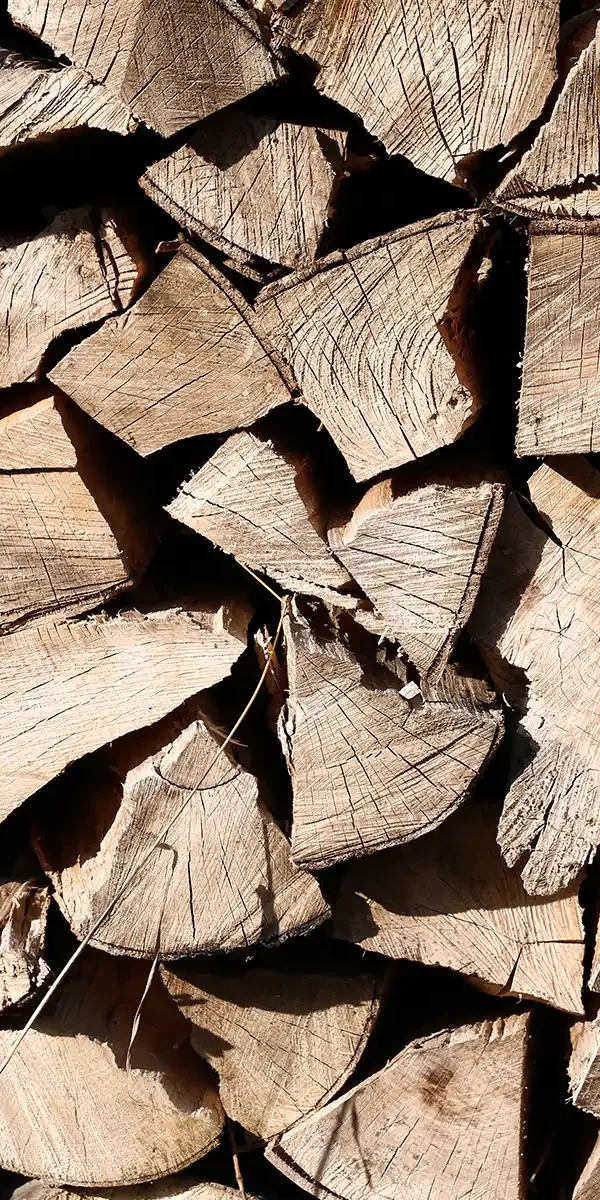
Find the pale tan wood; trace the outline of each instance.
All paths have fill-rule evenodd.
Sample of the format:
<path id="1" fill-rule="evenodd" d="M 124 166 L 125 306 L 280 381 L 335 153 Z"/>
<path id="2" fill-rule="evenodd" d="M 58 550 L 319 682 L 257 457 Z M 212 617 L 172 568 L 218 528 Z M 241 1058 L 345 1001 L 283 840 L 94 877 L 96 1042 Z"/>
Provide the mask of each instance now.
<path id="1" fill-rule="evenodd" d="M 162 968 L 162 976 L 171 994 L 193 1025 L 190 1042 L 196 1051 L 212 1065 L 219 1074 L 221 1099 L 228 1115 L 260 1138 L 271 1138 L 289 1128 L 316 1107 L 324 1105 L 344 1083 L 361 1056 L 379 1009 L 379 981 L 371 974 L 339 976 L 301 970 L 288 972 L 261 968 L 239 969 L 231 975 L 218 975 L 181 967 L 173 971 Z"/>
<path id="2" fill-rule="evenodd" d="M 600 1020 L 597 1016 L 593 1019 L 576 1023 L 571 1029 L 572 1051 L 569 1064 L 570 1090 L 574 1104 L 597 1117 L 600 1117 Z"/>
<path id="3" fill-rule="evenodd" d="M 509 497 L 470 626 L 501 688 L 510 685 L 510 668 L 516 668 L 527 690 L 512 783 L 506 799 L 498 837 L 508 864 L 515 865 L 527 851 L 532 851 L 522 873 L 527 891 L 548 895 L 569 884 L 594 853 L 600 840 L 600 794 L 598 724 L 600 712 L 600 660 L 597 633 L 600 605 L 597 564 L 600 553 L 600 475 L 583 459 L 564 457 L 539 468 L 529 480 L 532 501 L 553 532 L 553 539 L 531 520 L 514 494 Z"/>
<path id="4" fill-rule="evenodd" d="M 242 261 L 252 255 L 293 268 L 309 265 L 315 258 L 326 224 L 336 185 L 341 175 L 347 134 L 237 111 L 219 113 L 201 125 L 184 146 L 150 166 L 140 182 L 147 194 L 185 228 L 220 246 L 232 257 Z"/>
<path id="5" fill-rule="evenodd" d="M 526 1069 L 529 1018 L 525 1015 L 458 1027 L 409 1044 L 388 1066 L 292 1129 L 267 1150 L 267 1158 L 298 1185 L 322 1200 L 432 1200 L 464 1200 L 465 1196 L 490 1200 L 521 1200 L 527 1194 L 522 1161 L 527 1080 Z"/>
<path id="6" fill-rule="evenodd" d="M 573 1200 L 597 1200 L 600 1193 L 600 1135 L 595 1142 L 589 1157 L 578 1179 L 573 1192 Z"/>
<path id="7" fill-rule="evenodd" d="M 0 1092 L 0 1163 L 7 1169 L 55 1183 L 94 1188 L 139 1183 L 178 1171 L 208 1152 L 219 1139 L 223 1119 L 214 1087 L 201 1063 L 186 1046 L 187 1027 L 157 982 L 145 1000 L 128 1070 L 125 1063 L 135 1014 L 147 979 L 147 967 L 87 950 L 64 984 L 52 1009 L 34 1026 L 4 1070 Z M 16 1037 L 14 1030 L 0 1030 L 0 1052 L 4 1059 Z"/>
<path id="8" fill-rule="evenodd" d="M 290 391 L 273 359 L 270 343 L 256 330 L 252 312 L 241 295 L 200 256 L 186 247 L 169 263 L 131 310 L 109 322 L 73 350 L 50 373 L 50 377 L 88 413 L 145 455 L 181 438 L 223 431 L 252 423 L 275 406 L 290 400 Z"/>
<path id="9" fill-rule="evenodd" d="M 387 669 L 375 674 L 339 641 L 319 640 L 300 618 L 285 621 L 289 697 L 280 719 L 280 737 L 288 759 L 293 787 L 292 855 L 295 862 L 312 870 L 408 841 L 435 828 L 457 808 L 501 737 L 502 719 L 495 697 L 455 692 L 451 685 L 446 695 L 430 693 L 419 707 L 401 694 L 399 681 Z"/>
<path id="10" fill-rule="evenodd" d="M 293 369 L 305 403 L 323 421 L 357 479 L 366 479 L 453 442 L 475 417 L 476 403 L 464 361 L 460 309 L 466 282 L 463 268 L 479 224 L 476 214 L 460 213 L 430 219 L 322 260 L 314 270 L 289 276 L 269 286 L 258 297 L 256 307 L 278 349 Z"/>
<path id="11" fill-rule="evenodd" d="M 101 213 L 99 221 L 90 208 L 82 208 L 59 214 L 48 227 L 30 241 L 0 247 L 0 388 L 26 381 L 38 372 L 44 353 L 54 338 L 68 330 L 75 329 L 120 311 L 129 301 L 137 276 L 137 266 L 120 239 L 107 213 Z"/>
<path id="12" fill-rule="evenodd" d="M 158 720 L 191 695 L 226 677 L 245 645 L 223 626 L 223 611 L 183 611 L 173 608 L 143 614 L 133 611 L 114 617 L 59 621 L 20 630 L 0 639 L 0 714 L 3 736 L 0 746 L 0 819 L 4 817 L 73 761 L 117 737 Z"/>
<path id="13" fill-rule="evenodd" d="M 254 15 L 235 0 L 204 0 L 202 5 L 173 0 L 70 0 L 68 6 L 54 0 L 10 0 L 9 12 L 15 23 L 28 29 L 105 86 L 137 116 L 166 137 L 275 80 L 282 72 L 265 44 Z"/>
<path id="14" fill-rule="evenodd" d="M 0 146 L 6 148 L 31 139 L 83 126 L 125 134 L 136 124 L 125 106 L 102 85 L 94 83 L 88 74 L 73 67 L 58 68 L 24 60 L 3 64 L 0 68 Z"/>
<path id="15" fill-rule="evenodd" d="M 187 1177 L 183 1179 L 172 1178 L 156 1181 L 145 1185 L 106 1189 L 102 1191 L 94 1190 L 77 1191 L 34 1180 L 22 1185 L 14 1190 L 10 1200 L 82 1200 L 241 1200 L 239 1191 L 214 1183 L 199 1181 Z M 253 1196 L 246 1192 L 246 1200 L 254 1200 Z"/>
<path id="16" fill-rule="evenodd" d="M 310 463 L 305 455 L 282 450 L 266 435 L 244 431 L 229 437 L 203 467 L 184 483 L 167 511 L 175 518 L 209 539 L 253 570 L 263 572 L 288 589 L 310 593 L 313 586 L 334 588 L 351 584 L 351 577 L 330 550 L 325 539 L 325 517 L 320 511 L 310 475 Z"/>
<path id="17" fill-rule="evenodd" d="M 363 948 L 396 958 L 449 967 L 496 994 L 525 996 L 582 1015 L 584 931 L 575 888 L 557 898 L 533 900 L 525 891 L 517 869 L 506 867 L 496 841 L 498 810 L 495 805 L 468 800 L 437 830 L 408 844 L 351 863 L 344 870 L 339 895 L 334 907 L 334 936 L 355 942 Z"/>
<path id="18" fill-rule="evenodd" d="M 541 0 L 533 5 L 524 0 L 450 0 L 443 5 L 397 0 L 383 7 L 354 0 L 310 0 L 282 26 L 294 49 L 318 63 L 317 87 L 363 120 L 367 129 L 383 142 L 389 153 L 407 155 L 420 170 L 453 181 L 462 157 L 509 142 L 539 115 L 556 76 L 556 47 L 559 12 L 556 0 Z"/>
<path id="19" fill-rule="evenodd" d="M 389 636 L 397 639 L 420 673 L 433 682 L 442 675 L 458 635 L 470 615 L 501 515 L 504 498 L 504 486 L 488 482 L 462 486 L 460 480 L 426 484 L 407 491 L 401 477 L 386 480 L 370 489 L 361 500 L 347 523 L 330 530 L 328 543 L 372 602 Z"/>
<path id="20" fill-rule="evenodd" d="M 49 979 L 50 972 L 44 957 L 46 927 L 50 897 L 49 889 L 39 871 L 35 871 L 35 859 L 31 862 L 28 856 L 22 856 L 7 875 L 0 880 L 0 1013 L 31 1000 Z"/>

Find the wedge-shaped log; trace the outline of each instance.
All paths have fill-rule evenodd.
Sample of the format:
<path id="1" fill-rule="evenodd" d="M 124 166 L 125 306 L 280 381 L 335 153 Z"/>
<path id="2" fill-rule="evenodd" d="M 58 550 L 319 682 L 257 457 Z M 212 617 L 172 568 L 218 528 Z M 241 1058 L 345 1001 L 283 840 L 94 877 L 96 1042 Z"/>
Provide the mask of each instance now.
<path id="1" fill-rule="evenodd" d="M 373 975 L 336 976 L 321 972 L 270 970 L 262 968 L 240 969 L 227 976 L 180 968 L 172 972 L 163 967 L 162 974 L 169 991 L 193 1026 L 191 1046 L 219 1072 L 221 1098 L 227 1114 L 259 1138 L 271 1138 L 287 1129 L 316 1107 L 324 1104 L 339 1090 L 354 1068 L 366 1044 L 379 1008 L 379 983 Z"/>
<path id="2" fill-rule="evenodd" d="M 147 981 L 147 967 L 87 951 L 62 988 L 52 1010 L 35 1024 L 4 1070 L 0 1092 L 0 1163 L 7 1169 L 57 1183 L 91 1188 L 139 1183 L 178 1171 L 208 1152 L 219 1140 L 222 1118 L 218 1099 L 203 1065 L 186 1047 L 186 1026 L 156 980 L 144 1002 L 127 1070 L 127 1055 L 136 1010 Z M 13 1029 L 0 1030 L 0 1054 L 7 1055 L 17 1035 Z"/>
<path id="3" fill-rule="evenodd" d="M 26 140 L 84 126 L 124 134 L 135 124 L 125 106 L 102 85 L 94 83 L 88 74 L 73 67 L 58 68 L 24 59 L 20 61 L 4 63 L 0 68 L 0 147 L 7 148 Z"/>
<path id="4" fill-rule="evenodd" d="M 390 154 L 404 154 L 423 171 L 452 181 L 462 157 L 509 142 L 539 114 L 555 78 L 558 8 L 554 0 L 541 0 L 533 6 L 525 0 L 502 0 L 493 7 L 485 0 L 453 0 L 449 5 L 429 7 L 420 0 L 409 5 L 396 0 L 382 8 L 355 0 L 340 7 L 332 0 L 310 0 L 289 23 L 288 36 L 294 49 L 318 63 L 317 87 L 363 120 L 367 129 L 382 141 Z"/>
<path id="5" fill-rule="evenodd" d="M 403 489 L 400 480 L 388 479 L 370 489 L 357 506 L 348 523 L 330 530 L 329 544 L 374 605 L 389 636 L 396 638 L 422 675 L 434 682 L 443 673 L 457 637 L 471 612 L 502 512 L 504 492 L 502 485 L 489 482 L 461 486 L 460 481 L 428 484 L 408 490 Z"/>
<path id="6" fill-rule="evenodd" d="M 598 1136 L 594 1144 L 589 1157 L 580 1175 L 573 1192 L 573 1200 L 596 1200 L 600 1192 L 600 1136 Z"/>
<path id="7" fill-rule="evenodd" d="M 433 1196 L 451 1200 L 462 1200 L 466 1195 L 485 1196 L 492 1200 L 522 1200 L 526 1193 L 522 1165 L 528 1033 L 527 1015 L 459 1027 L 410 1043 L 387 1067 L 298 1124 L 267 1150 L 267 1158 L 298 1185 L 321 1200 L 375 1200 L 388 1196 L 400 1200 L 429 1200 Z"/>
<path id="8" fill-rule="evenodd" d="M 340 642 L 320 640 L 300 620 L 286 620 L 286 643 L 289 697 L 280 719 L 280 735 L 291 771 L 293 787 L 292 855 L 296 863 L 314 870 L 411 840 L 435 828 L 458 807 L 501 736 L 502 716 L 490 693 L 485 700 L 450 685 L 447 695 L 431 693 L 419 707 L 401 694 L 399 682 L 390 671 L 373 672 Z"/>
<path id="9" fill-rule="evenodd" d="M 55 0 L 10 0 L 9 11 L 15 23 L 44 39 L 55 51 L 102 83 L 138 117 L 167 137 L 273 81 L 281 72 L 264 43 L 258 23 L 252 13 L 234 0 L 205 0 L 201 5 L 175 0 L 72 0 L 67 7 Z"/>
<path id="10" fill-rule="evenodd" d="M 245 647 L 239 636 L 223 627 L 223 612 L 183 611 L 174 608 L 142 614 L 134 611 L 111 618 L 98 617 L 85 620 L 67 620 L 18 631 L 0 639 L 0 716 L 4 733 L 0 755 L 0 819 L 76 759 L 122 735 L 158 720 L 188 697 L 224 678 Z"/>
<path id="11" fill-rule="evenodd" d="M 223 431 L 252 423 L 275 406 L 290 400 L 290 391 L 273 359 L 272 347 L 258 330 L 252 311 L 235 288 L 193 250 L 185 248 L 170 262 L 128 313 L 110 322 L 71 351 L 50 374 L 52 379 L 95 419 L 146 455 L 184 437 Z"/>
<path id="12" fill-rule="evenodd" d="M 526 893 L 517 870 L 506 867 L 496 841 L 498 811 L 495 805 L 469 800 L 438 829 L 423 839 L 347 864 L 334 911 L 334 935 L 389 957 L 448 967 L 465 975 L 489 992 L 532 997 L 569 1012 L 582 1014 L 584 934 L 576 890 L 557 898 L 533 901 Z"/>
<path id="13" fill-rule="evenodd" d="M 107 213 L 101 213 L 99 221 L 88 207 L 59 214 L 54 221 L 31 241 L 0 247 L 0 388 L 23 382 L 35 376 L 39 369 L 44 354 L 53 339 L 62 333 L 101 319 L 120 311 L 128 302 L 137 277 L 137 266 L 122 243 Z"/>
<path id="14" fill-rule="evenodd" d="M 0 881 L 0 1013 L 30 1000 L 43 986 L 49 978 L 50 972 L 44 957 L 47 915 L 50 902 L 49 888 L 40 873 L 34 858 L 29 855 L 21 855 L 10 870 Z"/>
<path id="15" fill-rule="evenodd" d="M 131 1186 L 122 1188 L 106 1189 L 99 1193 L 90 1190 L 76 1191 L 72 1188 L 64 1189 L 36 1180 L 23 1184 L 12 1193 L 11 1200 L 239 1200 L 240 1192 L 219 1184 L 195 1180 L 189 1176 L 183 1179 L 171 1178 L 139 1186 Z M 247 1200 L 255 1199 L 246 1192 Z"/>
<path id="16" fill-rule="evenodd" d="M 346 135 L 236 110 L 217 114 L 198 128 L 183 147 L 149 167 L 141 182 L 144 190 L 182 226 L 220 246 L 234 258 L 243 260 L 255 256 L 293 268 L 308 265 L 315 259 L 337 182 L 342 172 Z"/>
<path id="17" fill-rule="evenodd" d="M 476 405 L 466 365 L 460 311 L 472 272 L 464 266 L 478 226 L 478 218 L 469 212 L 430 219 L 322 260 L 314 270 L 288 276 L 262 291 L 255 305 L 278 349 L 293 369 L 305 403 L 323 421 L 357 479 L 362 480 L 391 469 L 454 441 L 474 418 Z"/>
<path id="18" fill-rule="evenodd" d="M 539 468 L 529 480 L 530 496 L 540 515 L 540 524 L 534 524 L 515 495 L 509 496 L 470 626 L 500 688 L 510 687 L 512 667 L 528 685 L 526 708 L 517 740 L 512 785 L 508 792 L 499 829 L 499 841 L 508 863 L 514 866 L 528 850 L 532 851 L 523 872 L 526 889 L 548 895 L 568 885 L 594 853 L 600 838 L 600 756 L 598 734 L 600 711 L 600 644 L 597 637 L 600 603 L 597 563 L 600 551 L 600 475 L 584 460 L 566 457 Z M 542 521 L 552 530 L 552 537 L 546 533 Z"/>

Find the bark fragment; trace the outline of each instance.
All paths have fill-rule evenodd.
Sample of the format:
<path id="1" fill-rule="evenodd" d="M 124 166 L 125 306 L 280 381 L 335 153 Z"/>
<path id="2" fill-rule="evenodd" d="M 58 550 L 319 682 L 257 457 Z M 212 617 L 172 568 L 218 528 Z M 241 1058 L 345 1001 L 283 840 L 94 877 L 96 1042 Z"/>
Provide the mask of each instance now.
<path id="1" fill-rule="evenodd" d="M 47 915 L 50 902 L 49 890 L 36 867 L 35 860 L 29 855 L 22 855 L 0 883 L 0 1013 L 31 1000 L 48 980 L 50 972 L 44 957 Z"/>

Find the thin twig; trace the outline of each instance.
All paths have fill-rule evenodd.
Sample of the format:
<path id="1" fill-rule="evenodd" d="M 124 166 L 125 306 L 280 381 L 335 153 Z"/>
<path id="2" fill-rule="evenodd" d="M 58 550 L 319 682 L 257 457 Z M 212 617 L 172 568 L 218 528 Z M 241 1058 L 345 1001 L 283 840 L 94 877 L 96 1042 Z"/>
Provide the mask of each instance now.
<path id="1" fill-rule="evenodd" d="M 157 931 L 154 956 L 142 994 L 134 1016 L 126 1057 L 126 1071 L 131 1071 L 131 1053 L 139 1028 L 144 1004 L 151 987 L 154 976 L 158 965 L 160 953 L 160 944 L 162 924 L 169 890 L 173 877 L 178 855 L 174 847 L 164 845 L 159 848 L 170 850 L 173 855 L 171 870 L 164 890 Z"/>
<path id="2" fill-rule="evenodd" d="M 235 1177 L 238 1189 L 243 1200 L 247 1200 L 247 1197 L 239 1158 L 238 1149 L 235 1139 L 231 1122 L 223 1107 L 224 1121 L 228 1136 L 232 1153 Z"/>

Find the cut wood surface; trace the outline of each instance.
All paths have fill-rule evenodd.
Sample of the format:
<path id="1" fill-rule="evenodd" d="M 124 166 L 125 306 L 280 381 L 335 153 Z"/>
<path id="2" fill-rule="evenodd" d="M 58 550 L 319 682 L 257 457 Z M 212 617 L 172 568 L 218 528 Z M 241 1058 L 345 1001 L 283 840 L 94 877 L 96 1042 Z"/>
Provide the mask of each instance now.
<path id="1" fill-rule="evenodd" d="M 50 901 L 49 889 L 39 871 L 35 871 L 35 860 L 23 855 L 15 863 L 12 869 L 0 881 L 0 1013 L 29 1000 L 49 981 L 50 971 L 44 957 L 47 918 Z"/>
<path id="2" fill-rule="evenodd" d="M 334 0 L 310 0 L 284 27 L 294 49 L 319 65 L 316 87 L 358 116 L 390 153 L 406 155 L 420 170 L 453 181 L 461 158 L 509 142 L 539 115 L 556 76 L 556 45 L 559 13 L 555 0 L 541 0 L 533 6 L 526 0 L 502 0 L 492 5 L 486 0 L 457 0 L 438 6 L 418 1 L 409 5 L 397 0 L 385 7 L 349 0 L 341 6 Z"/>
<path id="3" fill-rule="evenodd" d="M 86 1187 L 99 1187 L 142 1182 L 178 1171 L 208 1152 L 219 1140 L 222 1121 L 220 1106 L 207 1072 L 185 1044 L 188 1030 L 156 980 L 145 1002 L 127 1070 L 126 1060 L 135 1012 L 146 982 L 147 968 L 88 950 L 63 987 L 53 1010 L 37 1023 L 4 1070 L 0 1092 L 0 1164 L 7 1169 L 53 1182 Z M 16 1038 L 13 1029 L 0 1030 L 0 1052 L 3 1058 Z"/>
<path id="4" fill-rule="evenodd" d="M 600 1117 L 600 1020 L 597 1016 L 593 1019 L 576 1023 L 571 1030 L 572 1051 L 569 1065 L 570 1087 L 573 1103 L 596 1117 Z"/>
<path id="5" fill-rule="evenodd" d="M 197 128 L 184 146 L 150 166 L 141 182 L 146 192 L 183 227 L 215 243 L 237 260 L 255 256 L 296 269 L 314 261 L 324 231 L 337 180 L 342 174 L 346 135 L 236 110 L 217 114 Z"/>
<path id="6" fill-rule="evenodd" d="M 370 489 L 357 506 L 348 523 L 330 530 L 329 544 L 374 605 L 389 636 L 396 638 L 420 673 L 433 681 L 442 675 L 458 634 L 470 615 L 502 512 L 504 492 L 502 485 L 485 482 L 471 486 L 461 486 L 460 479 L 405 490 L 401 488 L 401 475 L 398 482 L 388 479 Z"/>
<path id="7" fill-rule="evenodd" d="M 528 481 L 531 498 L 552 536 L 532 520 L 514 493 L 509 497 L 470 626 L 500 688 L 504 687 L 513 667 L 527 686 L 526 709 L 514 755 L 513 782 L 507 797 L 499 829 L 500 844 L 508 863 L 514 866 L 528 850 L 532 851 L 522 874 L 527 891 L 551 894 L 568 884 L 593 855 L 600 840 L 600 758 L 598 736 L 600 709 L 600 646 L 597 633 L 600 608 L 598 569 L 600 530 L 600 475 L 586 460 L 566 456 L 539 468 Z"/>
<path id="8" fill-rule="evenodd" d="M 73 67 L 58 68 L 24 59 L 16 62 L 5 63 L 0 68 L 0 147 L 6 148 L 23 141 L 83 126 L 125 134 L 135 126 L 135 122 L 124 105 L 102 85 L 94 83 L 88 74 Z"/>
<path id="9" fill-rule="evenodd" d="M 256 330 L 253 314 L 240 293 L 193 250 L 184 249 L 165 268 L 131 310 L 109 322 L 76 347 L 50 373 L 51 379 L 99 422 L 145 455 L 180 439 L 207 433 L 214 433 L 253 423 L 275 406 L 290 400 L 290 391 L 273 360 L 270 346 Z"/>
<path id="10" fill-rule="evenodd" d="M 221 1099 L 229 1117 L 260 1138 L 271 1138 L 287 1129 L 316 1107 L 324 1104 L 339 1090 L 358 1062 L 377 1015 L 379 1004 L 379 984 L 372 974 L 345 977 L 302 971 L 286 972 L 257 967 L 225 975 L 209 974 L 193 968 L 161 971 L 169 991 L 193 1026 L 190 1040 L 197 1053 L 210 1062 L 219 1074 Z"/>
<path id="11" fill-rule="evenodd" d="M 0 640 L 0 714 L 4 735 L 0 751 L 0 815 L 1 819 L 76 759 L 130 731 L 155 722 L 191 695 L 226 677 L 245 645 L 223 626 L 223 611 L 209 612 L 171 609 L 143 614 L 134 611 L 110 618 L 98 617 L 85 620 L 67 620 L 18 631 Z"/>
<path id="12" fill-rule="evenodd" d="M 49 226 L 30 241 L 0 247 L 0 388 L 34 378 L 51 342 L 60 334 L 99 320 L 120 311 L 129 301 L 137 276 L 137 266 L 121 241 L 107 213 L 101 213 L 99 220 L 89 207 L 60 213 Z"/>
<path id="13" fill-rule="evenodd" d="M 334 907 L 334 936 L 354 942 L 366 949 L 397 958 L 450 967 L 493 993 L 525 996 L 582 1015 L 584 932 L 576 890 L 556 898 L 534 900 L 526 894 L 517 869 L 506 867 L 496 841 L 498 810 L 494 804 L 468 801 L 434 832 L 411 843 L 351 862 L 344 870 L 339 896 Z"/>
<path id="14" fill-rule="evenodd" d="M 109 89 L 138 117 L 167 137 L 273 81 L 282 72 L 264 44 L 255 16 L 235 0 L 205 0 L 201 6 L 176 0 L 71 0 L 67 7 L 56 0 L 9 0 L 9 13 L 15 23 L 33 33 Z"/>
<path id="15" fill-rule="evenodd" d="M 289 693 L 287 705 L 280 718 L 280 737 L 287 755 L 293 786 L 292 854 L 295 862 L 313 870 L 416 838 L 436 827 L 457 808 L 501 737 L 502 716 L 490 692 L 485 703 L 476 693 L 430 695 L 417 707 L 401 694 L 398 679 L 384 668 L 380 674 L 365 672 L 365 665 L 339 642 L 318 640 L 304 622 L 287 618 L 285 629 Z"/>
<path id="16" fill-rule="evenodd" d="M 323 259 L 314 270 L 292 275 L 262 291 L 255 306 L 283 357 L 291 364 L 305 403 L 326 426 L 357 480 L 364 480 L 453 442 L 475 417 L 476 403 L 465 365 L 461 310 L 465 289 L 465 260 L 471 249 L 480 218 L 470 213 L 457 213 L 428 220 Z"/>
<path id="17" fill-rule="evenodd" d="M 379 1200 L 385 1196 L 400 1200 L 428 1200 L 433 1196 L 451 1200 L 462 1200 L 467 1195 L 495 1200 L 519 1200 L 526 1195 L 522 1161 L 525 1106 L 528 1017 L 524 1015 L 458 1027 L 411 1043 L 386 1067 L 299 1124 L 271 1146 L 266 1156 L 298 1185 L 323 1200 Z"/>
<path id="18" fill-rule="evenodd" d="M 598 1135 L 588 1159 L 578 1179 L 573 1192 L 573 1200 L 597 1200 L 600 1193 L 600 1135 Z"/>
<path id="19" fill-rule="evenodd" d="M 240 1191 L 219 1184 L 195 1180 L 189 1176 L 185 1178 L 170 1178 L 138 1186 L 105 1189 L 101 1192 L 94 1190 L 76 1191 L 72 1188 L 64 1188 L 33 1179 L 12 1191 L 11 1200 L 82 1200 L 240 1200 Z M 246 1190 L 246 1200 L 255 1199 Z"/>

